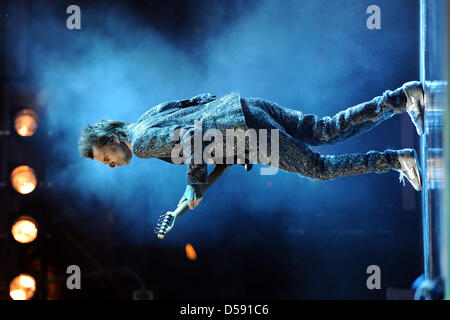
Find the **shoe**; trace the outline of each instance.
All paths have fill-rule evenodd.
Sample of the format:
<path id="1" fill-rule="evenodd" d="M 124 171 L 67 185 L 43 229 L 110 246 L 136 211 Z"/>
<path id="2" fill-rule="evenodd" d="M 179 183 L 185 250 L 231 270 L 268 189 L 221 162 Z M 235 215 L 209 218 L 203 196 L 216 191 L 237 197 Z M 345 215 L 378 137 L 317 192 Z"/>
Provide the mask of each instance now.
<path id="1" fill-rule="evenodd" d="M 416 128 L 418 135 L 422 135 L 424 132 L 424 111 L 425 107 L 424 102 L 424 89 L 422 83 L 418 81 L 411 81 L 406 83 L 402 86 L 407 98 L 406 109 L 410 117 Z"/>
<path id="2" fill-rule="evenodd" d="M 421 176 L 421 172 L 419 163 L 416 151 L 413 149 L 404 149 L 402 150 L 398 150 L 398 159 L 401 165 L 401 169 L 394 169 L 399 172 L 400 172 L 399 181 L 405 185 L 404 180 L 405 176 L 414 188 L 414 189 L 418 191 L 422 190 Z"/>

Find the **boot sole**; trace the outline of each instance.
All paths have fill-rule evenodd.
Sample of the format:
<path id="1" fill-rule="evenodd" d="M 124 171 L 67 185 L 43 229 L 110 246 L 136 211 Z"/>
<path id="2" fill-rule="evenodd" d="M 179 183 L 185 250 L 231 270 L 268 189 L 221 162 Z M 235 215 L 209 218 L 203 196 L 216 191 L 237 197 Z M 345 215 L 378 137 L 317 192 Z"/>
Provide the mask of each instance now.
<path id="1" fill-rule="evenodd" d="M 414 169 L 414 171 L 418 181 L 419 181 L 419 186 L 418 190 L 415 186 L 413 186 L 417 191 L 421 191 L 422 190 L 422 186 L 421 171 L 419 165 L 419 163 L 416 152 L 414 152 L 414 157 L 416 165 Z"/>

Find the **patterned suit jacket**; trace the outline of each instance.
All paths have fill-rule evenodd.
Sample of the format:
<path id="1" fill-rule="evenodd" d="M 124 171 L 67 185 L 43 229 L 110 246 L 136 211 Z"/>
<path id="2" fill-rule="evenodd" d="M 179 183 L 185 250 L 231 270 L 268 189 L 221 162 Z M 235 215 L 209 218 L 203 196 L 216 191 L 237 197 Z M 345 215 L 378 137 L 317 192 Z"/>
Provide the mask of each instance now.
<path id="1" fill-rule="evenodd" d="M 189 99 L 178 101 L 170 101 L 159 104 L 151 108 L 140 117 L 137 122 L 131 124 L 131 144 L 134 155 L 141 158 L 157 158 L 172 163 L 171 155 L 172 149 L 177 143 L 187 143 L 192 137 L 194 133 L 194 122 L 201 121 L 203 132 L 209 129 L 218 129 L 225 135 L 225 129 L 248 129 L 242 108 L 240 95 L 238 91 L 234 91 L 220 98 L 217 98 L 209 93 L 199 95 Z M 201 164 L 196 164 L 192 161 L 194 154 L 186 162 L 188 167 L 186 178 L 188 184 L 207 183 L 207 165 L 203 160 Z M 179 137 L 180 141 L 172 141 L 174 132 L 176 129 L 184 129 L 186 134 Z"/>

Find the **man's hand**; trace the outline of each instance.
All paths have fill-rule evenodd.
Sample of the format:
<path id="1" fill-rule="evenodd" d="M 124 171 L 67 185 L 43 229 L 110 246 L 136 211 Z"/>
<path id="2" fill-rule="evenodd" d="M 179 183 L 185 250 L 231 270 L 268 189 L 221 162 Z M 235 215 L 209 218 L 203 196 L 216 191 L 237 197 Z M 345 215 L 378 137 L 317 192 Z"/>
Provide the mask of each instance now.
<path id="1" fill-rule="evenodd" d="M 202 189 L 200 184 L 196 184 L 192 185 L 187 185 L 187 186 L 184 193 L 177 206 L 179 206 L 182 202 L 186 200 L 188 203 L 190 209 L 193 210 L 199 203 L 202 199 L 203 198 Z"/>

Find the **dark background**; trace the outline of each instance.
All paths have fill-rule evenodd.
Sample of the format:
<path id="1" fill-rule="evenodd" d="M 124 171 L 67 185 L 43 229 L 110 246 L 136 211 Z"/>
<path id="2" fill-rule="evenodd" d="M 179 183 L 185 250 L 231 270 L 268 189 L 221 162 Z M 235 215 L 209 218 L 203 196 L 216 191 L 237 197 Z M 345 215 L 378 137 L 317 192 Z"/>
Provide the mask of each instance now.
<path id="1" fill-rule="evenodd" d="M 330 115 L 398 87 L 405 82 L 418 79 L 418 2 L 406 0 L 386 1 L 164 1 L 28 1 L 4 1 L 1 8 L 2 48 L 2 130 L 11 130 L 11 135 L 1 135 L 2 150 L 1 203 L 2 226 L 1 298 L 8 299 L 8 282 L 20 269 L 38 276 L 37 298 L 64 299 L 131 299 L 139 286 L 136 274 L 158 299 L 385 299 L 389 288 L 408 288 L 421 272 L 420 197 L 411 186 L 398 184 L 398 172 L 347 177 L 325 182 L 315 182 L 284 172 L 271 176 L 259 175 L 259 165 L 247 174 L 241 166 L 234 166 L 208 191 L 199 207 L 183 216 L 164 240 L 157 240 L 152 231 L 161 212 L 174 209 L 184 190 L 186 168 L 152 160 L 134 158 L 129 166 L 113 169 L 80 157 L 76 145 L 81 127 L 104 118 L 134 122 L 151 106 L 167 100 L 188 98 L 200 93 L 210 92 L 219 96 L 236 89 L 245 97 L 261 97 L 287 107 L 322 116 Z M 339 145 L 313 148 L 322 153 L 340 153 L 418 147 L 418 137 L 407 113 L 392 118 L 370 132 Z M 38 240 L 30 245 L 18 245 L 8 236 L 11 219 L 24 211 L 37 218 L 41 228 Z M 31 195 L 17 195 L 8 184 L 10 169 L 20 163 L 29 163 L 37 171 L 40 184 Z M 11 128 L 13 114 L 24 106 L 34 107 L 41 116 L 38 134 L 28 139 L 17 137 Z M 73 264 L 80 266 L 83 277 L 81 290 L 67 290 L 65 286 L 66 267 Z M 382 290 L 368 290 L 366 268 L 374 264 L 381 267 Z M 81 30 L 68 30 L 66 9 L 71 3 L 81 7 Z M 381 30 L 368 30 L 366 8 L 374 3 L 381 8 Z M 198 256 L 196 261 L 187 260 L 185 249 L 187 243 L 193 244 Z M 49 290 L 43 290 L 48 279 Z"/>

